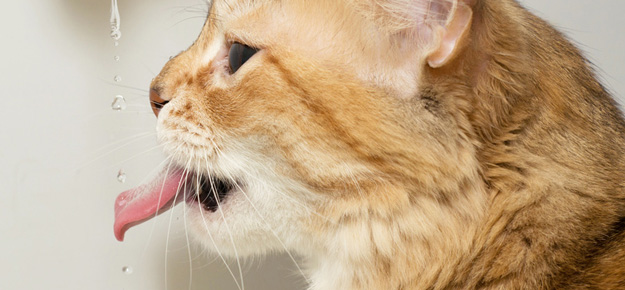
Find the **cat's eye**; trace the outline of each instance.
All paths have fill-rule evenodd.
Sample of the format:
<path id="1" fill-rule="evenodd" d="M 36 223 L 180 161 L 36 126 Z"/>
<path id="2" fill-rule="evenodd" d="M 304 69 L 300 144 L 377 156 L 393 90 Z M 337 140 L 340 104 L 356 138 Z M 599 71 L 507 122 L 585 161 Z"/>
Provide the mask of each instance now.
<path id="1" fill-rule="evenodd" d="M 239 68 L 257 52 L 258 52 L 258 49 L 236 42 L 231 45 L 229 53 L 229 61 L 230 73 L 234 73 L 239 70 Z"/>

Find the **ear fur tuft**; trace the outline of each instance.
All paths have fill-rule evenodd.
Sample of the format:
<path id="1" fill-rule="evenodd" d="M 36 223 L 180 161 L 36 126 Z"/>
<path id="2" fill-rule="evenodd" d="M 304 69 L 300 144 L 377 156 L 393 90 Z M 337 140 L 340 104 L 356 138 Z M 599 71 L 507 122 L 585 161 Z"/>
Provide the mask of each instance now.
<path id="1" fill-rule="evenodd" d="M 455 57 L 463 46 L 471 27 L 473 13 L 472 8 L 463 3 L 455 2 L 452 11 L 444 27 L 436 27 L 436 37 L 438 46 L 429 53 L 427 59 L 429 65 L 434 68 L 442 67 Z"/>
<path id="2" fill-rule="evenodd" d="M 373 20 L 379 27 L 391 34 L 399 35 L 423 50 L 426 54 L 428 64 L 434 68 L 443 66 L 452 60 L 462 46 L 471 25 L 473 13 L 472 8 L 478 0 L 365 0 L 353 0 L 356 5 L 360 7 L 366 17 Z"/>
<path id="3" fill-rule="evenodd" d="M 353 0 L 357 5 L 362 7 L 367 16 L 375 20 L 377 24 L 385 28 L 390 32 L 398 32 L 406 30 L 412 30 L 421 27 L 425 24 L 431 25 L 434 24 L 445 24 L 449 10 L 455 0 L 373 0 L 361 1 Z"/>

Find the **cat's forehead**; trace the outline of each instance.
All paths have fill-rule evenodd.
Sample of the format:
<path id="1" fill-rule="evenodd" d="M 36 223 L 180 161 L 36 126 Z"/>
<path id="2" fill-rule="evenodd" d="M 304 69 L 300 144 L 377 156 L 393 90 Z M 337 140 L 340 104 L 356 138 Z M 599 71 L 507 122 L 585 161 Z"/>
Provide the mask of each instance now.
<path id="1" fill-rule="evenodd" d="M 292 50 L 302 50 L 313 54 L 328 52 L 332 54 L 340 53 L 348 44 L 353 47 L 370 38 L 367 25 L 356 11 L 354 6 L 349 1 L 329 0 L 317 0 L 313 1 L 297 0 L 284 1 L 280 0 L 214 0 L 205 30 L 214 30 L 213 33 L 205 32 L 205 34 L 212 35 L 216 32 L 225 36 L 226 41 L 238 41 L 252 46 L 277 48 L 282 47 Z"/>
<path id="2" fill-rule="evenodd" d="M 401 95 L 412 95 L 416 86 L 408 84 L 417 73 L 412 69 L 409 73 L 403 72 L 407 62 L 403 54 L 391 52 L 400 49 L 392 35 L 367 13 L 370 6 L 361 5 L 369 0 L 215 0 L 211 8 L 208 19 L 201 36 L 194 46 L 194 51 L 202 55 L 202 64 L 209 63 L 229 43 L 237 42 L 260 49 L 284 61 L 304 61 L 332 68 L 353 76 L 361 81 L 373 83 Z"/>
<path id="3" fill-rule="evenodd" d="M 252 1 L 218 0 L 214 2 L 208 21 L 213 23 L 220 32 L 225 34 L 229 38 L 236 38 L 232 40 L 247 42 L 257 42 L 268 41 L 269 36 L 273 35 L 277 32 L 275 23 L 280 22 L 284 15 L 283 6 L 279 5 L 279 1 L 266 0 L 260 1 Z"/>
<path id="4" fill-rule="evenodd" d="M 211 12 L 218 16 L 219 20 L 223 20 L 226 22 L 236 20 L 240 18 L 253 19 L 270 17 L 271 18 L 278 16 L 289 16 L 293 13 L 296 13 L 298 17 L 305 17 L 312 14 L 324 13 L 345 6 L 345 1 L 335 0 L 318 0 L 314 1 L 300 0 L 291 0 L 287 1 L 281 0 L 214 0 L 211 6 Z"/>

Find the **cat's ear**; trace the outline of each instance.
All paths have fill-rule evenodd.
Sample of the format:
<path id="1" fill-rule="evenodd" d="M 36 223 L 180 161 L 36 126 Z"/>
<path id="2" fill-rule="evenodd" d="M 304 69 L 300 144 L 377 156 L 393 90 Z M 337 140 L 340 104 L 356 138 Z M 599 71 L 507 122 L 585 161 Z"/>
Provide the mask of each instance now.
<path id="1" fill-rule="evenodd" d="M 440 14 L 442 16 L 447 16 L 444 25 L 432 27 L 433 37 L 431 39 L 433 45 L 432 50 L 427 53 L 427 61 L 430 67 L 436 68 L 444 66 L 456 56 L 467 40 L 473 17 L 473 6 L 477 0 L 460 0 L 456 1 L 452 1 L 452 5 L 447 11 L 446 15 Z M 447 0 L 429 0 L 433 2 L 439 1 L 444 2 L 451 2 Z"/>
<path id="2" fill-rule="evenodd" d="M 441 67 L 450 62 L 461 49 L 468 37 L 473 17 L 473 9 L 479 0 L 370 0 L 366 1 L 356 0 L 357 5 L 366 9 L 367 15 L 379 25 L 392 34 L 398 35 L 419 48 L 425 54 L 427 63 L 432 67 Z"/>

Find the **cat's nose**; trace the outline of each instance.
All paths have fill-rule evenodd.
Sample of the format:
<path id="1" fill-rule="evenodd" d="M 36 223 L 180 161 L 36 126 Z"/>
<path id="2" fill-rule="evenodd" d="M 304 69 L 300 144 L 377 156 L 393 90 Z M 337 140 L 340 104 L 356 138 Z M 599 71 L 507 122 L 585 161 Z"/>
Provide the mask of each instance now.
<path id="1" fill-rule="evenodd" d="M 154 114 L 158 117 L 158 115 L 160 111 L 169 101 L 162 98 L 161 97 L 160 93 L 158 88 L 152 87 L 150 91 L 149 97 L 152 110 Z"/>

